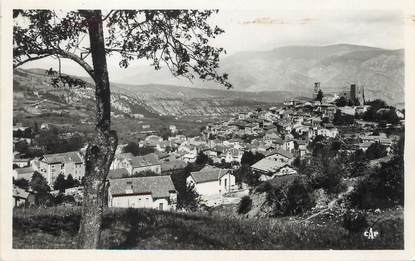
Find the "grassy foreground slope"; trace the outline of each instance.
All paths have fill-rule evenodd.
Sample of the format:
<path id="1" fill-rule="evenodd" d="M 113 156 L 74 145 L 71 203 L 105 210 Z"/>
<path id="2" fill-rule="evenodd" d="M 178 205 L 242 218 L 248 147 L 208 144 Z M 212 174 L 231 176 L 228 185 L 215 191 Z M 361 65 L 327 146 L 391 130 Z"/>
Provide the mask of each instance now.
<path id="1" fill-rule="evenodd" d="M 349 233 L 337 223 L 329 222 L 323 225 L 315 223 L 307 223 L 286 219 L 251 219 L 219 216 L 202 213 L 192 213 L 164 212 L 146 209 L 108 209 L 105 214 L 104 223 L 104 229 L 102 233 L 101 248 L 110 249 L 213 249 L 221 250 L 232 249 L 240 250 L 261 249 L 272 249 L 276 250 L 289 249 L 293 250 L 308 249 L 403 249 L 403 219 L 395 215 L 381 222 L 377 228 L 381 232 L 381 236 L 373 240 L 366 239 L 362 233 Z M 13 248 L 76 248 L 76 237 L 80 219 L 80 208 L 50 208 L 48 209 L 14 209 L 13 214 Z"/>

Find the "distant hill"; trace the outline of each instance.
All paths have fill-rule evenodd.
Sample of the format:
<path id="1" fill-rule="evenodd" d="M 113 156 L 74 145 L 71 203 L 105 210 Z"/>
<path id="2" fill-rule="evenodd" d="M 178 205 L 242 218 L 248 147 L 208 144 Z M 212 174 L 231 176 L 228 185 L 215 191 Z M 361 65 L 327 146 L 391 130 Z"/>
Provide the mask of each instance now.
<path id="1" fill-rule="evenodd" d="M 270 104 L 282 103 L 287 97 L 292 97 L 295 93 L 287 91 L 259 92 L 251 92 L 248 96 L 246 92 L 222 89 L 193 88 L 180 86 L 156 84 L 136 85 L 131 85 L 112 83 L 112 90 L 116 92 L 125 94 L 143 101 L 143 102 L 161 115 L 171 115 L 175 116 L 192 115 L 220 115 L 250 111 L 259 106 L 267 107 Z"/>
<path id="2" fill-rule="evenodd" d="M 404 50 L 389 50 L 364 46 L 343 44 L 324 46 L 286 46 L 267 51 L 255 51 L 235 53 L 221 60 L 221 70 L 228 73 L 235 91 L 250 91 L 254 92 L 269 91 L 289 91 L 294 93 L 311 95 L 313 82 L 321 82 L 322 90 L 328 92 L 344 90 L 352 83 L 365 86 L 365 95 L 370 99 L 381 98 L 393 105 L 402 105 L 404 101 Z M 124 83 L 146 84 L 150 83 L 183 85 L 195 87 L 201 87 L 213 89 L 224 88 L 214 83 L 195 80 L 193 84 L 186 80 L 175 78 L 165 69 L 156 71 L 149 66 L 139 66 L 131 73 L 125 75 L 121 78 L 116 78 L 112 80 Z"/>
<path id="3" fill-rule="evenodd" d="M 202 89 L 171 85 L 152 84 L 142 85 L 131 85 L 111 83 L 111 92 L 112 111 L 116 114 L 141 114 L 145 117 L 170 116 L 180 117 L 189 116 L 221 116 L 236 113 L 250 111 L 259 106 L 265 107 L 281 102 L 288 97 L 292 97 L 294 93 L 285 91 L 271 92 L 259 92 L 248 95 L 244 92 L 222 89 Z M 14 105 L 15 113 L 39 114 L 53 112 L 70 114 L 74 117 L 79 114 L 80 118 L 89 118 L 93 115 L 95 107 L 93 86 L 89 79 L 83 78 L 87 83 L 86 88 L 56 88 L 51 85 L 51 76 L 47 76 L 45 69 L 16 69 L 14 73 Z"/>

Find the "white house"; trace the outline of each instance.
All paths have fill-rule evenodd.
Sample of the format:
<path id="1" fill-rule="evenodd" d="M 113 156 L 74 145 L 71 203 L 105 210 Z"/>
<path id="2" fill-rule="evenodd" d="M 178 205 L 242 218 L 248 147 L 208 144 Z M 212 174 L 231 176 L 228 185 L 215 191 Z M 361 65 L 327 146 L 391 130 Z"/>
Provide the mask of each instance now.
<path id="1" fill-rule="evenodd" d="M 170 124 L 169 129 L 172 134 L 176 134 L 178 131 L 176 126 L 175 125 L 171 125 Z"/>
<path id="2" fill-rule="evenodd" d="M 122 168 L 121 163 L 126 159 L 130 159 L 134 157 L 133 154 L 129 153 L 119 153 L 121 154 L 116 154 L 114 157 L 114 159 L 111 164 L 110 169 L 117 169 Z"/>
<path id="3" fill-rule="evenodd" d="M 240 163 L 243 155 L 243 151 L 238 149 L 228 149 L 224 154 L 224 159 L 226 163 L 229 163 L 236 162 Z"/>
<path id="4" fill-rule="evenodd" d="M 155 135 L 151 135 L 147 136 L 144 140 L 144 145 L 147 146 L 152 147 L 156 147 L 159 143 L 163 141 L 163 138 L 159 136 Z"/>
<path id="5" fill-rule="evenodd" d="M 196 192 L 200 194 L 202 198 L 208 196 L 217 195 L 221 195 L 228 192 L 232 191 L 236 189 L 235 182 L 235 177 L 229 169 L 223 169 L 210 166 L 207 166 L 199 171 L 195 172 L 191 172 L 190 176 L 186 180 L 187 184 L 193 184 L 195 188 Z"/>
<path id="6" fill-rule="evenodd" d="M 24 206 L 27 204 L 30 193 L 26 191 L 25 190 L 15 186 L 13 186 L 13 196 L 14 206 L 17 207 Z"/>
<path id="7" fill-rule="evenodd" d="M 338 129 L 331 124 L 326 124 L 325 123 L 324 128 L 321 128 L 317 129 L 317 135 L 319 135 L 327 137 L 334 138 L 339 134 Z"/>
<path id="8" fill-rule="evenodd" d="M 151 208 L 161 210 L 176 210 L 177 194 L 170 176 L 150 176 L 148 177 L 139 177 L 115 179 L 109 179 L 108 202 L 108 207 L 133 208 Z"/>
<path id="9" fill-rule="evenodd" d="M 21 179 L 25 179 L 30 182 L 34 173 L 34 169 L 31 167 L 24 167 L 22 168 L 17 168 L 13 170 L 13 176 L 15 180 Z"/>
<path id="10" fill-rule="evenodd" d="M 286 139 L 284 142 L 283 146 L 284 150 L 291 152 L 292 151 L 295 149 L 295 140 L 293 139 Z"/>
<path id="11" fill-rule="evenodd" d="M 26 167 L 30 165 L 30 159 L 26 159 L 18 158 L 13 160 L 13 165 L 17 165 L 19 168 Z"/>

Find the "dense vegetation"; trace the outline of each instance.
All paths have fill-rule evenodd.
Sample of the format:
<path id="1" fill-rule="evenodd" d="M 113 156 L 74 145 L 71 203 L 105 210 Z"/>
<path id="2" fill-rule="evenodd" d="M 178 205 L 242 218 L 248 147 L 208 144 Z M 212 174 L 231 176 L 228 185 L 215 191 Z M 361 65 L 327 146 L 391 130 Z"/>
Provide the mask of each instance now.
<path id="1" fill-rule="evenodd" d="M 350 196 L 350 204 L 355 207 L 365 209 L 371 209 L 378 208 L 382 209 L 397 206 L 404 206 L 404 137 L 402 137 L 394 148 L 394 154 L 391 160 L 386 162 L 382 163 L 380 167 L 375 167 L 375 169 L 364 176 L 364 179 L 358 184 L 356 188 Z"/>
<path id="2" fill-rule="evenodd" d="M 295 220 L 291 221 L 279 218 L 267 219 L 244 219 L 214 215 L 207 215 L 207 213 L 188 213 L 164 212 L 148 209 L 107 209 L 104 215 L 103 227 L 100 248 L 111 249 L 234 249 L 282 249 L 286 250 L 321 249 L 403 249 L 403 221 L 401 212 L 394 210 L 376 223 L 376 229 L 383 235 L 375 240 L 370 240 L 364 237 L 362 233 L 351 233 L 343 228 L 342 222 L 338 220 L 327 222 L 323 225 Z M 76 235 L 79 228 L 80 214 L 80 208 L 15 209 L 13 215 L 13 248 L 76 248 Z"/>

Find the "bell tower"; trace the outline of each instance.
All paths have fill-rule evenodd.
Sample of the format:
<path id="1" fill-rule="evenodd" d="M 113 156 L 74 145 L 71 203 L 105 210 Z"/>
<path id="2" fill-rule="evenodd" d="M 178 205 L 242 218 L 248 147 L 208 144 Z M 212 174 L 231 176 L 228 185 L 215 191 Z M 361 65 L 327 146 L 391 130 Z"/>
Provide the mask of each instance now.
<path id="1" fill-rule="evenodd" d="M 313 97 L 314 101 L 317 97 L 318 93 L 320 90 L 320 82 L 316 82 L 314 84 Z"/>

